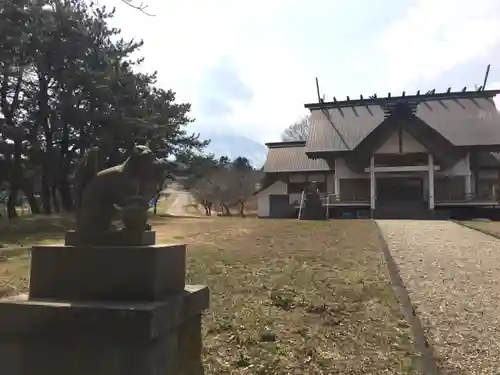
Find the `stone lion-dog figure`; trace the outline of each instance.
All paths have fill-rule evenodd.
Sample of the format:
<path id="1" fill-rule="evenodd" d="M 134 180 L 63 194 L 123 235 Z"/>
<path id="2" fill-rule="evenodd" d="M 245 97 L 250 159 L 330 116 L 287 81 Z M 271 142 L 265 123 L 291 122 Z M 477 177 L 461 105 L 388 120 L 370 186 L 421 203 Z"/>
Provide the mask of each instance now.
<path id="1" fill-rule="evenodd" d="M 99 233 L 117 229 L 112 224 L 118 213 L 126 216 L 131 203 L 136 203 L 139 196 L 145 202 L 150 202 L 155 195 L 163 172 L 162 162 L 158 160 L 147 146 L 136 145 L 131 154 L 123 163 L 98 172 L 98 149 L 94 148 L 88 151 L 77 166 L 75 176 L 76 231 L 82 233 Z M 142 214 L 147 215 L 148 205 L 141 205 L 145 212 Z M 142 231 L 152 228 L 146 223 Z M 128 221 L 125 230 L 132 230 Z M 133 210 L 137 210 L 137 204 L 132 204 Z"/>

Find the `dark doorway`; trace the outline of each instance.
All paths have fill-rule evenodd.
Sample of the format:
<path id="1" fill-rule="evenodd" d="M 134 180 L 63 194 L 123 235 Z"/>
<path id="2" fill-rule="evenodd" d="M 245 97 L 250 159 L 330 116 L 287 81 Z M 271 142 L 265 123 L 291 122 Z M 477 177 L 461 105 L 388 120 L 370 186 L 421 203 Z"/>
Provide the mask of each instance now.
<path id="1" fill-rule="evenodd" d="M 381 178 L 376 180 L 377 194 L 377 201 L 381 202 L 402 201 L 423 201 L 423 180 L 420 178 Z"/>
<path id="2" fill-rule="evenodd" d="M 288 218 L 292 216 L 293 210 L 290 204 L 288 195 L 269 195 L 269 217 L 274 218 Z"/>

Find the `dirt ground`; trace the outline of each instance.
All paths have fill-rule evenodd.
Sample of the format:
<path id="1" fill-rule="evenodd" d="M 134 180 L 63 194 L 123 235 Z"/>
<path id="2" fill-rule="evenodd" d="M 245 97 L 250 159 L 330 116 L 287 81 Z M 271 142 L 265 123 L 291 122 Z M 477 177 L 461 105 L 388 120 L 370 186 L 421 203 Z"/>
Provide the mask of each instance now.
<path id="1" fill-rule="evenodd" d="M 353 220 L 318 222 L 290 220 L 262 220 L 251 218 L 178 218 L 158 217 L 151 220 L 160 242 L 183 242 L 188 244 L 188 282 L 209 285 L 212 294 L 211 305 L 204 317 L 204 361 L 207 374 L 416 374 L 417 370 L 408 327 L 401 314 L 387 275 L 376 227 L 371 221 Z M 43 218 L 31 217 L 6 226 L 0 223 L 0 242 L 6 245 L 0 252 L 0 294 L 10 295 L 28 291 L 29 249 L 30 244 L 61 242 L 64 230 L 72 226 L 72 219 L 65 217 Z"/>

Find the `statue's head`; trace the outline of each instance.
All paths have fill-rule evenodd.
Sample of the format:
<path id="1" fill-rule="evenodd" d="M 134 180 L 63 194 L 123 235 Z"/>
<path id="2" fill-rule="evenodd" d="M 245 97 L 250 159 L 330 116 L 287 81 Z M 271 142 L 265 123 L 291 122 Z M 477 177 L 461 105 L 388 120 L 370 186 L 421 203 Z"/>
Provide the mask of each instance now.
<path id="1" fill-rule="evenodd" d="M 129 157 L 126 162 L 127 167 L 131 170 L 132 174 L 139 177 L 145 177 L 149 176 L 154 173 L 155 166 L 157 163 L 157 159 L 150 148 L 146 146 L 142 145 L 135 145 Z"/>

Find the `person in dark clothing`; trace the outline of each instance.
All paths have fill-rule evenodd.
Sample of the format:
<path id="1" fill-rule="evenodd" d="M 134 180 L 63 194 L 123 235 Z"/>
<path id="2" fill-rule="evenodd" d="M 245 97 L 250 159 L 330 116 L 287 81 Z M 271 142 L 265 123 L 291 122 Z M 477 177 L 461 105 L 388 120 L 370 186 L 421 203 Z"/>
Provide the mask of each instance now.
<path id="1" fill-rule="evenodd" d="M 308 186 L 305 191 L 306 195 L 305 204 L 305 213 L 304 218 L 311 220 L 320 220 L 324 218 L 323 211 L 323 207 L 319 190 L 316 181 L 312 181 Z"/>

